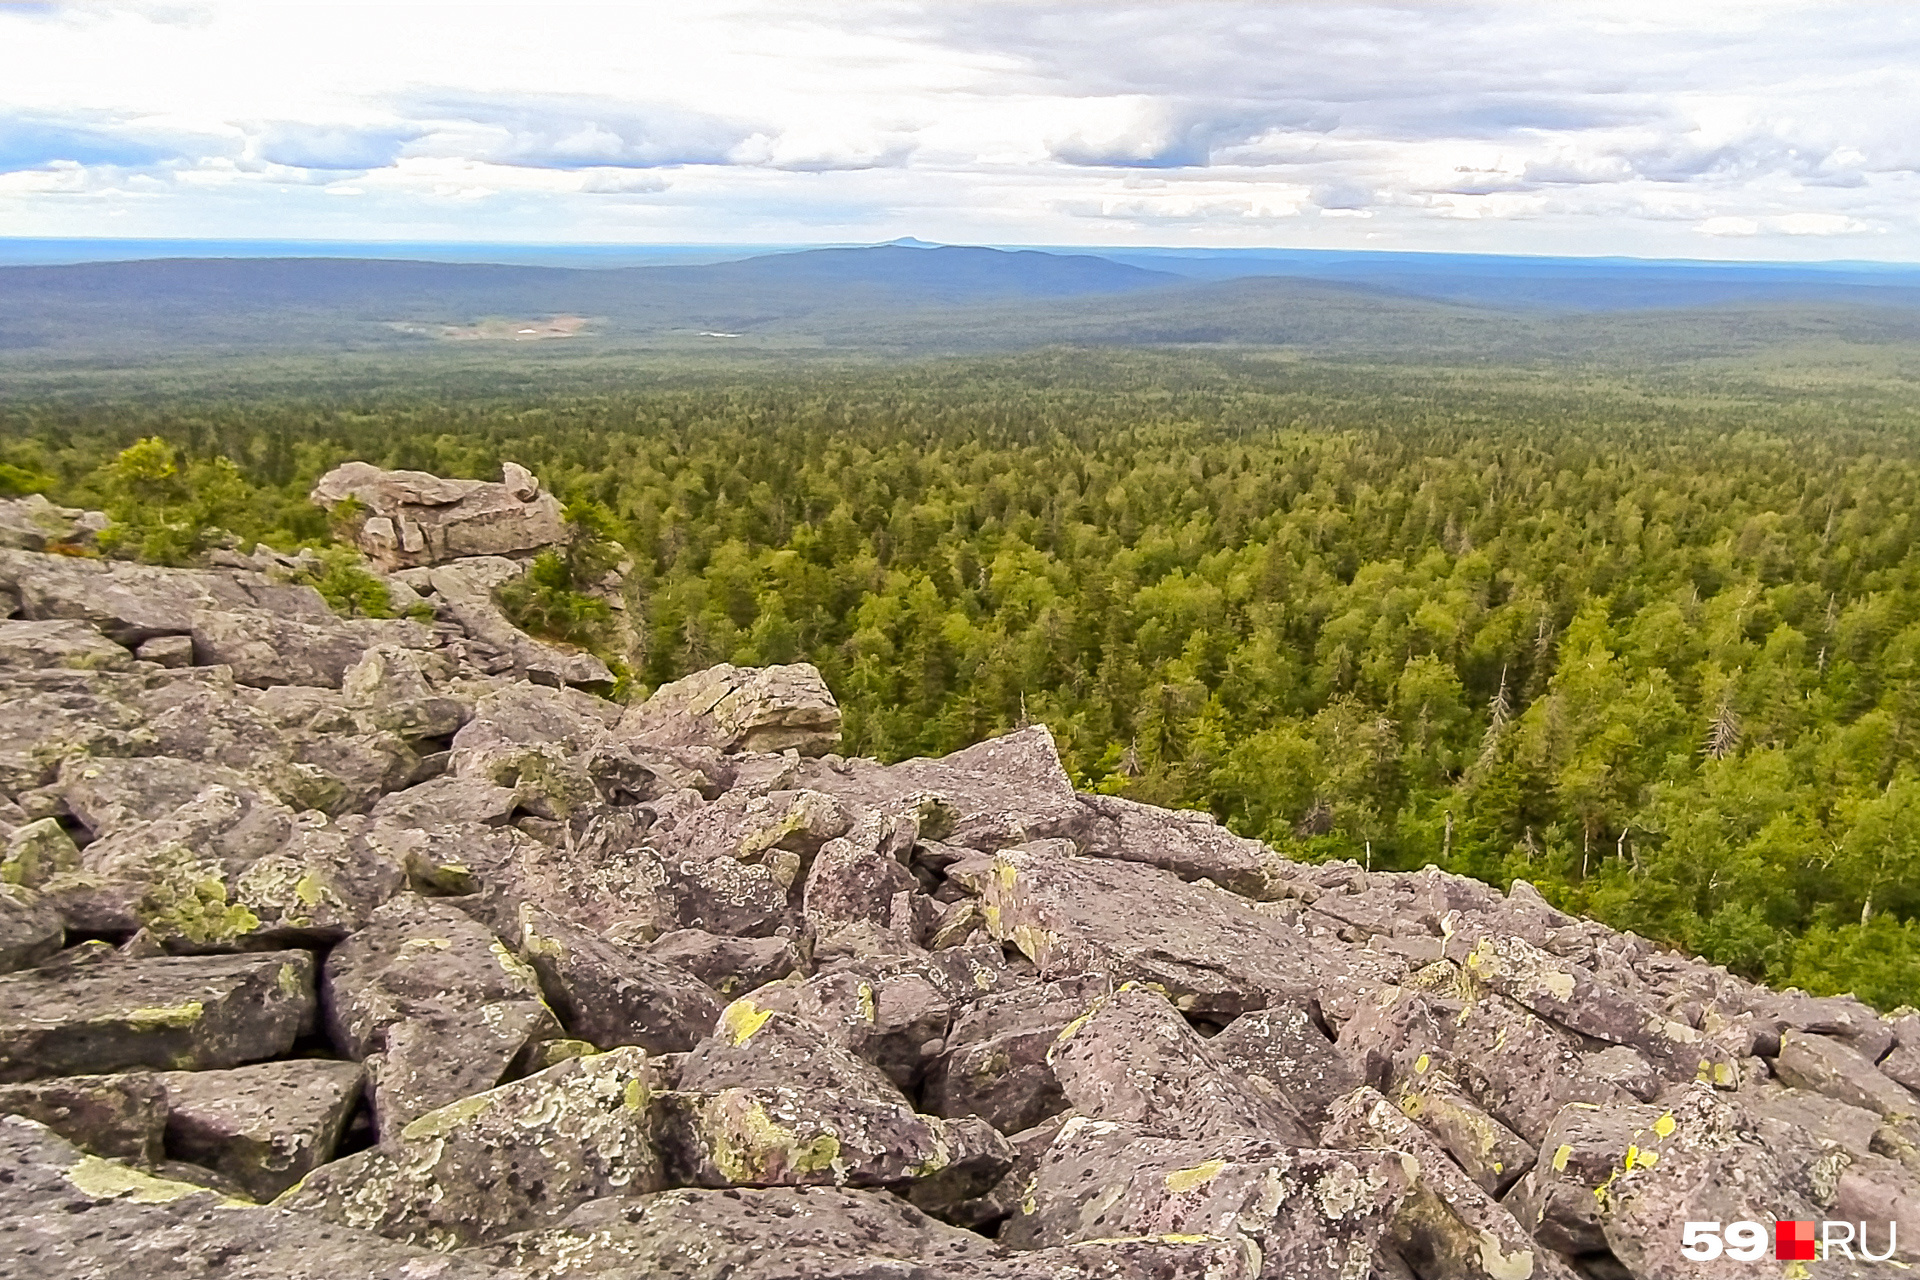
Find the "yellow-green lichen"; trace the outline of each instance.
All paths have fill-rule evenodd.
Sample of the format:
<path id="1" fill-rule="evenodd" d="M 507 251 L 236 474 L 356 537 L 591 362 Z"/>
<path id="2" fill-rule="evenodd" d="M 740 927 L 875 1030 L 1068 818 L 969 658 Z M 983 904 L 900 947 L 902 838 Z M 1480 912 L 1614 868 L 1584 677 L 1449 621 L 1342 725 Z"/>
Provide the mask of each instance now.
<path id="1" fill-rule="evenodd" d="M 1654 1121 L 1652 1128 L 1656 1135 L 1662 1138 L 1670 1136 L 1676 1128 L 1676 1122 L 1674 1117 L 1670 1112 L 1664 1114 Z"/>
<path id="2" fill-rule="evenodd" d="M 304 993 L 304 987 L 299 970 L 292 964 L 281 964 L 276 975 L 276 986 L 283 995 L 289 998 L 298 998 Z"/>
<path id="3" fill-rule="evenodd" d="M 743 1046 L 772 1016 L 773 1010 L 760 1008 L 749 999 L 743 998 L 732 1003 L 722 1012 L 719 1029 L 735 1047 Z"/>
<path id="4" fill-rule="evenodd" d="M 492 1107 L 497 1100 L 484 1093 L 460 1100 L 419 1117 L 402 1129 L 401 1138 L 410 1141 L 445 1137 L 462 1124 Z"/>
<path id="5" fill-rule="evenodd" d="M 1193 1191 L 1209 1183 L 1227 1168 L 1227 1162 L 1221 1159 L 1213 1159 L 1196 1166 L 1171 1172 L 1166 1175 L 1164 1181 L 1168 1190 L 1176 1194 L 1182 1194 Z"/>
<path id="6" fill-rule="evenodd" d="M 136 1008 L 127 1015 L 127 1022 L 131 1029 L 140 1032 L 191 1028 L 199 1023 L 204 1014 L 204 1005 L 196 1000 L 175 1005 Z"/>
<path id="7" fill-rule="evenodd" d="M 857 993 L 858 1010 L 861 1018 L 870 1025 L 876 1023 L 877 1015 L 874 988 L 865 982 L 858 984 Z"/>
<path id="8" fill-rule="evenodd" d="M 86 1155 L 65 1173 L 67 1180 L 78 1190 L 96 1198 L 118 1199 L 147 1204 L 168 1203 L 206 1190 L 202 1187 L 152 1176 L 116 1161 Z"/>
<path id="9" fill-rule="evenodd" d="M 634 1111 L 643 1111 L 649 1106 L 651 1099 L 651 1092 L 646 1082 L 638 1077 L 626 1082 L 623 1099 L 626 1109 Z"/>

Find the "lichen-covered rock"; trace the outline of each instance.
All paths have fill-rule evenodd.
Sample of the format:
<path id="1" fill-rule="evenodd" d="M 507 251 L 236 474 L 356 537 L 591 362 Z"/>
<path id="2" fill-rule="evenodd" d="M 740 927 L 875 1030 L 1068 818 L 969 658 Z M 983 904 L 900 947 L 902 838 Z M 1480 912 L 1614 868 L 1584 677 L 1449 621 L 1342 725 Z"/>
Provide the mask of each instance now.
<path id="1" fill-rule="evenodd" d="M 28 621 L 24 620 L 0 620 L 0 667 L 27 668 L 55 667 L 82 670 L 124 670 L 131 666 L 134 655 L 83 622 L 67 620 Z"/>
<path id="2" fill-rule="evenodd" d="M 0 547 L 39 552 L 51 543 L 81 546 L 91 544 L 97 534 L 108 526 L 109 520 L 105 513 L 55 505 L 42 494 L 34 493 L 18 499 L 0 499 Z"/>
<path id="3" fill-rule="evenodd" d="M 31 889 L 42 888 L 53 876 L 80 871 L 80 853 L 72 838 L 55 818 L 47 817 L 23 823 L 7 837 L 4 858 L 0 860 L 0 883 L 16 885 Z"/>
<path id="4" fill-rule="evenodd" d="M 400 1020 L 385 1027 L 381 1050 L 366 1057 L 367 1089 L 375 1132 L 383 1143 L 391 1143 L 414 1119 L 458 1100 L 497 1087 L 525 1066 L 550 1065 L 561 1058 L 542 1059 L 541 1048 L 563 1038 L 564 1032 L 548 1007 L 536 1001 L 522 1000 L 453 1007 Z"/>
<path id="5" fill-rule="evenodd" d="M 663 1093 L 661 1142 L 674 1180 L 707 1188 L 821 1185 L 884 1187 L 932 1177 L 960 1164 L 970 1169 L 979 1190 L 991 1186 L 1012 1162 L 1013 1151 L 994 1129 L 978 1121 L 947 1121 L 916 1113 L 904 1099 L 834 1088 L 761 1086 Z"/>
<path id="6" fill-rule="evenodd" d="M 123 646 L 133 647 L 157 636 L 191 634 L 195 611 L 261 615 L 324 623 L 335 619 L 320 595 L 310 587 L 277 584 L 262 574 L 244 571 L 167 569 L 114 561 L 0 550 L 0 585 L 17 591 L 22 616 L 31 620 L 72 619 L 85 622 Z"/>
<path id="7" fill-rule="evenodd" d="M 427 828 L 463 823 L 497 826 L 507 824 L 519 806 L 519 797 L 514 790 L 479 779 L 451 776 L 441 776 L 383 796 L 372 808 L 369 816 L 400 826 Z"/>
<path id="8" fill-rule="evenodd" d="M 1866 1056 L 1839 1039 L 1792 1029 L 1781 1037 L 1781 1047 L 1773 1070 L 1786 1084 L 1819 1093 L 1852 1106 L 1865 1108 L 1885 1117 L 1910 1117 L 1920 1114 L 1920 1097 L 1885 1076 Z"/>
<path id="9" fill-rule="evenodd" d="M 1063 1029 L 1047 1055 L 1062 1089 L 1076 1113 L 1091 1120 L 1120 1122 L 1154 1134 L 1199 1138 L 1228 1134 L 1257 1133 L 1305 1147 L 1313 1140 L 1289 1108 L 1245 1085 L 1244 1078 L 1227 1072 L 1208 1052 L 1206 1044 L 1161 993 L 1128 983 L 1110 996 L 1097 997 L 1088 1010 Z"/>
<path id="10" fill-rule="evenodd" d="M 691 974 L 723 998 L 741 996 L 794 973 L 800 966 L 800 958 L 791 940 L 783 937 L 743 938 L 720 936 L 696 929 L 685 929 L 662 935 L 648 945 L 647 954 Z"/>
<path id="11" fill-rule="evenodd" d="M 930 1066 L 922 1091 L 923 1106 L 931 1113 L 946 1117 L 979 1116 L 1009 1134 L 1026 1131 L 1069 1107 L 1048 1055 L 1061 1033 L 1105 987 L 1104 982 L 1079 980 L 1022 987 L 982 996 L 956 1018 L 940 1057 Z"/>
<path id="12" fill-rule="evenodd" d="M 1670 1079 L 1683 1082 L 1699 1078 L 1729 1089 L 1736 1083 L 1736 1070 L 1725 1050 L 1704 1038 L 1696 1028 L 1668 1018 L 1599 981 L 1593 975 L 1516 937 L 1488 935 L 1473 937 L 1457 931 L 1448 941 L 1447 954 L 1478 981 L 1564 1028 L 1613 1044 L 1636 1047 L 1655 1061 Z"/>
<path id="13" fill-rule="evenodd" d="M 574 1210 L 558 1225 L 524 1233 L 469 1252 L 533 1280 L 564 1280 L 583 1275 L 654 1277 L 664 1280 L 790 1280 L 799 1276 L 949 1274 L 957 1263 L 998 1258 L 1000 1252 L 979 1236 L 941 1223 L 886 1193 L 814 1186 L 732 1190 L 676 1189 L 636 1198 L 624 1197 L 592 1201 Z M 905 1263 L 915 1269 L 875 1273 L 873 1263 Z"/>
<path id="14" fill-rule="evenodd" d="M 791 1013 L 824 1030 L 835 1042 L 882 1071 L 904 1091 L 914 1090 L 933 1052 L 944 1045 L 954 1011 L 946 995 L 922 974 L 911 972 L 872 976 L 855 967 L 821 974 L 803 982 L 789 982 L 759 989 L 753 1001 L 758 1007 Z"/>
<path id="15" fill-rule="evenodd" d="M 542 489 L 527 468 L 506 462 L 501 482 L 442 478 L 418 471 L 385 470 L 357 461 L 341 464 L 321 477 L 311 492 L 310 500 L 333 511 L 351 498 L 356 504 L 354 537 L 362 552 L 385 570 L 434 564 L 463 557 L 525 553 L 568 540 L 557 498 Z"/>
<path id="16" fill-rule="evenodd" d="M 1231 1075 L 1244 1081 L 1253 1091 L 1282 1104 L 1313 1130 L 1323 1122 L 1328 1106 L 1362 1083 L 1358 1073 L 1342 1058 L 1303 1004 L 1284 1002 L 1242 1015 L 1205 1043 L 1208 1055 Z"/>
<path id="17" fill-rule="evenodd" d="M 1551 1024 L 1504 996 L 1488 993 L 1473 1001 L 1452 1021 L 1452 1067 L 1481 1107 L 1528 1141 L 1538 1141 L 1564 1105 L 1574 1102 L 1610 1105 L 1634 1101 L 1620 1085 L 1593 1076 L 1584 1069 L 1582 1042 L 1571 1032 Z"/>
<path id="18" fill-rule="evenodd" d="M 0 1115 L 18 1115 L 44 1125 L 70 1143 L 93 1155 L 125 1160 L 146 1167 L 162 1160 L 168 1117 L 167 1093 L 158 1075 L 139 1071 L 106 1075 L 68 1076 L 0 1086 Z"/>
<path id="19" fill-rule="evenodd" d="M 1264 1006 L 1275 998 L 1309 998 L 1318 987 L 1318 972 L 1329 962 L 1302 936 L 1256 913 L 1248 902 L 1218 889 L 1184 883 L 1170 872 L 1135 863 L 1060 855 L 1037 849 L 1010 849 L 997 854 L 980 896 L 992 936 L 1015 944 L 1048 976 L 1101 972 L 1117 982 L 1136 981 L 1160 984 L 1181 1011 L 1231 1017 Z"/>
<path id="20" fill-rule="evenodd" d="M 359 1064 L 298 1058 L 216 1071 L 166 1073 L 160 1076 L 167 1104 L 166 1143 L 169 1155 L 207 1167 L 232 1179 L 254 1201 L 268 1202 L 330 1158 L 360 1094 L 363 1072 Z"/>
<path id="21" fill-rule="evenodd" d="M 1000 1233 L 1002 1242 L 1025 1249 L 1120 1237 L 1183 1235 L 1241 1237 L 1255 1244 L 1261 1260 L 1258 1276 L 1272 1280 L 1361 1280 L 1408 1193 L 1410 1177 L 1400 1153 L 1298 1149 L 1249 1135 L 1196 1141 L 1147 1135 L 1128 1126 L 1075 1118 L 1065 1126 L 1041 1165 L 1021 1210 Z"/>
<path id="22" fill-rule="evenodd" d="M 501 1002 L 542 1001 L 542 991 L 535 973 L 486 928 L 452 905 L 413 894 L 401 894 L 376 911 L 369 925 L 332 950 L 324 967 L 323 986 L 329 1035 L 342 1055 L 358 1060 L 382 1047 L 386 1028 L 406 1019 L 429 1016 Z"/>
<path id="23" fill-rule="evenodd" d="M 65 925 L 58 908 L 35 891 L 22 886 L 0 882 L 0 974 L 35 966 L 61 949 L 65 935 Z"/>
<path id="24" fill-rule="evenodd" d="M 525 1079 L 456 1102 L 416 1119 L 386 1148 L 370 1150 L 321 1166 L 275 1203 L 345 1225 L 442 1249 L 474 1244 L 556 1221 L 586 1201 L 609 1195 L 639 1195 L 662 1188 L 646 1052 L 632 1047 L 568 1060 Z"/>
<path id="25" fill-rule="evenodd" d="M 328 823 L 320 813 L 297 814 L 261 793 L 211 783 L 191 800 L 151 822 L 129 824 L 90 844 L 81 859 L 84 869 L 107 885 L 120 886 L 136 924 L 170 951 L 186 952 L 335 942 L 366 923 L 372 912 L 405 884 L 404 868 L 387 856 Z"/>
<path id="26" fill-rule="evenodd" d="M 283 1054 L 316 1020 L 313 956 L 302 950 L 235 955 L 99 961 L 66 967 L 46 967 L 0 976 L 0 1082 L 140 1067 L 199 1070 L 234 1066 Z"/>
<path id="27" fill-rule="evenodd" d="M 629 709 L 618 725 L 619 736 L 661 746 L 711 746 L 730 753 L 763 753 L 796 750 L 805 756 L 819 756 L 838 746 L 841 720 L 838 705 L 815 666 L 803 663 L 762 668 L 743 668 L 722 664 L 660 687 L 649 699 Z"/>
<path id="28" fill-rule="evenodd" d="M 34 1280 L 147 1280 L 161 1276 L 188 1280 L 512 1280 L 518 1277 L 476 1260 L 439 1255 L 300 1215 L 228 1201 L 195 1185 L 160 1178 L 121 1163 L 81 1152 L 42 1126 L 23 1118 L 0 1118 L 0 1202 L 0 1274 Z"/>
<path id="29" fill-rule="evenodd" d="M 1423 1072 L 1416 1058 L 1414 1075 L 1396 1096 L 1401 1111 L 1427 1131 L 1478 1186 L 1494 1197 L 1502 1195 L 1534 1164 L 1535 1149 L 1520 1136 L 1478 1107 L 1447 1072 L 1430 1063 Z"/>
<path id="30" fill-rule="evenodd" d="M 859 1057 L 829 1028 L 808 1018 L 763 1004 L 765 991 L 733 1001 L 722 1013 L 714 1030 L 688 1053 L 679 1069 L 679 1088 L 707 1092 L 738 1086 L 758 1088 L 785 1085 L 809 1089 L 837 1089 L 889 1102 L 904 1100 L 899 1088 L 881 1069 Z"/>
<path id="31" fill-rule="evenodd" d="M 1574 1273 L 1567 1265 L 1539 1246 L 1507 1210 L 1458 1168 L 1436 1141 L 1378 1092 L 1363 1086 L 1333 1107 L 1322 1139 L 1330 1146 L 1398 1151 L 1412 1157 L 1409 1192 L 1388 1234 L 1393 1248 L 1416 1274 L 1455 1277 L 1465 1280 L 1572 1280 Z"/>
<path id="32" fill-rule="evenodd" d="M 722 1007 L 714 992 L 697 978 L 639 950 L 607 940 L 526 902 L 519 908 L 517 947 L 536 973 L 570 1033 L 604 1048 L 634 1044 L 657 1054 L 686 1051 L 710 1033 Z"/>

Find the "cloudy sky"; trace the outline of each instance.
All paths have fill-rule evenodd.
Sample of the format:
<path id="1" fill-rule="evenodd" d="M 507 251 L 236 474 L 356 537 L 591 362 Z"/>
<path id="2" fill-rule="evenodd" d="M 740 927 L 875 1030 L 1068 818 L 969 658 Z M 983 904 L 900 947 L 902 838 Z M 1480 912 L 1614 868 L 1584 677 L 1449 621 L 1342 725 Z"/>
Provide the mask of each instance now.
<path id="1" fill-rule="evenodd" d="M 1706 3 L 1690 0 L 1524 3 L 783 3 L 272 3 L 0 3 L 0 235 L 694 243 L 856 243 L 904 236 L 977 243 L 1329 247 L 1690 257 L 1920 260 L 1920 7 L 1907 3 Z"/>

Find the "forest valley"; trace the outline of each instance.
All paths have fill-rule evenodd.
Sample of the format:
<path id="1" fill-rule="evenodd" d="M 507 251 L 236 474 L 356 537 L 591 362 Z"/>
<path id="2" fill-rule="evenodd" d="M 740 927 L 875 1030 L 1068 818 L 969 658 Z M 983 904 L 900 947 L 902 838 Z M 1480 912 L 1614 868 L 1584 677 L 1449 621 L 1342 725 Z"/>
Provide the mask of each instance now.
<path id="1" fill-rule="evenodd" d="M 425 391 L 307 381 L 286 392 L 21 399 L 0 403 L 0 492 L 107 510 L 112 554 L 183 563 L 221 539 L 328 548 L 321 587 L 343 610 L 382 611 L 307 490 L 342 459 L 491 480 L 513 459 L 565 499 L 578 536 L 566 555 L 547 554 L 504 601 L 532 631 L 601 651 L 632 694 L 714 663 L 816 663 L 845 709 L 847 750 L 891 760 L 950 751 L 1032 721 L 1050 725 L 1081 788 L 1203 810 L 1293 856 L 1531 880 L 1557 905 L 1701 954 L 1747 976 L 1894 1006 L 1920 1000 L 1920 529 L 1920 425 L 1909 381 L 1692 368 L 1635 376 L 1600 369 L 1383 366 L 1234 355 L 1049 351 L 993 360 L 866 368 L 579 369 L 526 378 L 441 379 Z"/>

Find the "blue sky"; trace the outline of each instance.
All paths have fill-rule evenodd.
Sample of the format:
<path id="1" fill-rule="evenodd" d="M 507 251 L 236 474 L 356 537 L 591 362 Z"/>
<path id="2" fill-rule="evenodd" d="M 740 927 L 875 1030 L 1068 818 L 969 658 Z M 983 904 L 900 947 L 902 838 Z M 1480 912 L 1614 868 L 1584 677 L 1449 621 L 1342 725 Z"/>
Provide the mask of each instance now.
<path id="1" fill-rule="evenodd" d="M 560 4 L 0 3 L 0 235 L 692 243 L 865 242 L 909 234 L 951 242 L 1405 249 L 1662 257 L 1920 260 L 1920 7 L 1897 3 L 1275 3 L 855 3 Z"/>

